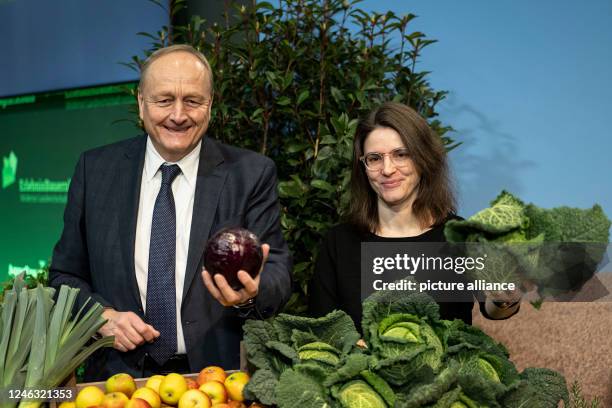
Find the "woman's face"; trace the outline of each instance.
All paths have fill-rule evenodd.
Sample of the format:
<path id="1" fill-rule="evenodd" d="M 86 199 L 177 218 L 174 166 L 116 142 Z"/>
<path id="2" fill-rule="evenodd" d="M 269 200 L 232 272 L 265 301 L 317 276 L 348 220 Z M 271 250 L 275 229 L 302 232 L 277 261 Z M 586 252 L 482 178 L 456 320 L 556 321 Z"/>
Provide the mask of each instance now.
<path id="1" fill-rule="evenodd" d="M 364 144 L 364 157 L 371 153 L 376 153 L 383 154 L 383 167 L 379 170 L 370 170 L 366 168 L 366 173 L 372 188 L 378 196 L 379 204 L 384 204 L 389 207 L 400 208 L 406 205 L 411 206 L 416 198 L 420 176 L 417 171 L 414 162 L 409 158 L 402 161 L 403 164 L 399 167 L 392 161 L 391 154 L 385 154 L 405 147 L 400 136 L 394 129 L 388 128 L 375 128 L 366 138 Z"/>

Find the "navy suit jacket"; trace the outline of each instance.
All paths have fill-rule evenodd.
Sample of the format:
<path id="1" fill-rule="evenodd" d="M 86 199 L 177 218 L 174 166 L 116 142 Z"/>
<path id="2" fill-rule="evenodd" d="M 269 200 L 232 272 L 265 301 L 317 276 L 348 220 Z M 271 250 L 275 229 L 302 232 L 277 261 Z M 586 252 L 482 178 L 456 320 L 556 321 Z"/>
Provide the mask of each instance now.
<path id="1" fill-rule="evenodd" d="M 205 136 L 202 142 L 195 193 L 187 263 L 181 310 L 183 331 L 191 370 L 196 371 L 208 365 L 217 365 L 228 368 L 238 368 L 243 319 L 235 308 L 223 306 L 212 297 L 204 285 L 200 274 L 206 241 L 217 231 L 228 226 L 242 226 L 254 232 L 271 247 L 269 257 L 261 277 L 256 306 L 263 318 L 276 314 L 289 298 L 291 290 L 291 259 L 281 231 L 275 166 L 271 159 L 254 152 L 225 145 Z M 78 300 L 79 307 L 90 297 L 104 306 L 121 311 L 133 311 L 145 320 L 135 275 L 134 254 L 136 226 L 147 136 L 142 136 L 82 153 L 70 185 L 62 235 L 54 250 L 49 274 L 50 284 L 55 288 L 63 284 L 80 289 Z M 110 348 L 102 350 L 89 359 L 86 371 L 87 380 L 102 379 L 119 372 L 127 372 L 140 377 L 145 350 L 139 346 L 136 350 L 122 353 Z"/>

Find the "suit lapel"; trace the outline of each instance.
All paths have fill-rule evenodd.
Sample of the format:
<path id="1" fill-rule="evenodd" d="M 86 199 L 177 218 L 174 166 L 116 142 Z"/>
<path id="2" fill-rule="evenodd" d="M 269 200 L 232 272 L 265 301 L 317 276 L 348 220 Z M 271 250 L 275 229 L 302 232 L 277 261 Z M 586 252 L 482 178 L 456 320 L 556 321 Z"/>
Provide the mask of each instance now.
<path id="1" fill-rule="evenodd" d="M 134 252 L 135 248 L 135 239 L 139 200 L 146 145 L 146 136 L 136 138 L 126 149 L 124 155 L 121 159 L 119 165 L 119 197 L 120 203 L 119 210 L 120 216 L 119 230 L 120 232 L 119 237 L 123 254 L 124 268 L 127 274 L 133 302 L 142 309 L 142 304 L 139 293 L 135 272 Z"/>
<path id="2" fill-rule="evenodd" d="M 186 298 L 195 276 L 199 274 L 198 267 L 201 261 L 202 255 L 213 224 L 219 199 L 227 174 L 226 170 L 219 166 L 223 161 L 223 156 L 216 142 L 205 136 L 202 141 L 202 147 L 200 155 L 194 200 L 187 262 L 182 300 Z"/>

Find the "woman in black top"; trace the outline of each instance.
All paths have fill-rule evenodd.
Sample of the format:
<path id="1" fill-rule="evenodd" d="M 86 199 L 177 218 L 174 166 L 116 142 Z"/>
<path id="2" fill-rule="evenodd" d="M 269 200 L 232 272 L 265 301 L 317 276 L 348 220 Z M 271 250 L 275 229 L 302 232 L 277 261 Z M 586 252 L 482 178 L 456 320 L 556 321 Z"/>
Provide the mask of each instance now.
<path id="1" fill-rule="evenodd" d="M 447 220 L 453 218 L 456 211 L 454 195 L 450 186 L 446 152 L 441 140 L 421 116 L 408 106 L 393 102 L 387 102 L 373 112 L 358 125 L 355 136 L 351 185 L 351 201 L 346 223 L 340 224 L 329 231 L 320 249 L 313 278 L 309 286 L 309 311 L 317 317 L 336 309 L 349 313 L 359 327 L 361 319 L 360 242 L 445 242 L 444 225 Z M 441 303 L 441 318 L 446 319 L 459 318 L 471 325 L 473 303 Z M 488 318 L 508 318 L 518 310 L 518 304 L 509 305 L 487 301 L 481 304 L 481 309 Z"/>

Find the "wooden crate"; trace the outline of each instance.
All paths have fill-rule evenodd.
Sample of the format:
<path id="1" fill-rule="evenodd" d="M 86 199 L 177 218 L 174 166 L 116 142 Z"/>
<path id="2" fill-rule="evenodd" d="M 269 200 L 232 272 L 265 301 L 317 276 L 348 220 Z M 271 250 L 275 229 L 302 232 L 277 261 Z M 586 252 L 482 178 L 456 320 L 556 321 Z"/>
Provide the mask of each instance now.
<path id="1" fill-rule="evenodd" d="M 105 381 L 92 382 L 82 383 L 77 383 L 75 374 L 73 373 L 65 382 L 61 387 L 75 387 L 77 393 L 84 388 L 88 386 L 95 386 L 102 390 L 102 391 L 106 393 L 105 386 Z M 149 377 L 144 378 L 134 378 L 137 388 L 144 387 Z M 186 378 L 191 378 L 195 380 L 197 379 L 199 373 L 182 374 Z M 56 402 L 50 402 L 50 408 L 57 408 L 60 404 Z M 227 373 L 232 373 L 238 370 L 228 370 Z M 168 407 L 168 406 L 162 403 L 162 407 Z"/>
<path id="2" fill-rule="evenodd" d="M 82 383 L 77 383 L 75 372 L 70 377 L 63 382 L 62 387 L 75 387 L 77 393 L 86 386 L 95 386 L 99 388 L 105 393 L 105 381 Z M 227 375 L 239 371 L 249 372 L 246 357 L 246 350 L 242 341 L 240 344 L 240 370 L 226 370 Z M 144 378 L 136 378 L 135 381 L 137 388 L 144 387 L 149 377 Z M 197 373 L 183 374 L 184 377 L 196 380 L 198 376 L 199 372 Z M 60 403 L 52 402 L 50 404 L 50 408 L 58 408 L 59 404 Z M 162 403 L 162 407 L 168 407 L 168 406 Z"/>
<path id="3" fill-rule="evenodd" d="M 99 388 L 106 393 L 105 386 L 105 381 L 94 382 L 84 383 L 78 383 L 77 384 L 75 380 L 75 387 L 77 388 L 77 392 L 84 388 L 88 386 L 95 386 Z M 134 378 L 137 388 L 144 387 L 149 377 L 144 378 Z M 198 373 L 192 373 L 188 374 L 181 374 L 186 378 L 191 378 L 197 381 Z M 229 370 L 225 372 L 229 374 L 237 371 L 239 370 Z M 66 385 L 69 386 L 71 385 Z"/>

